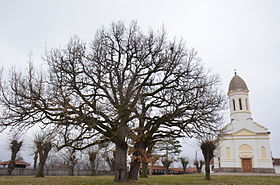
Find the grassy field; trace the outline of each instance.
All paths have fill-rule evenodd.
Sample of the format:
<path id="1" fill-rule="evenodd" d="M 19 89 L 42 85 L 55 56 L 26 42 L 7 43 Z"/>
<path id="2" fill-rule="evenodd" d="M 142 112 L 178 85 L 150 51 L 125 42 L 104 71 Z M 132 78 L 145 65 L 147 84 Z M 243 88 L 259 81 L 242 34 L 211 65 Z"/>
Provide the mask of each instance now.
<path id="1" fill-rule="evenodd" d="M 164 175 L 162 176 L 151 176 L 147 179 L 140 179 L 136 182 L 122 183 L 113 183 L 113 176 L 99 176 L 95 177 L 81 176 L 72 176 L 74 177 L 66 176 L 49 176 L 42 178 L 37 178 L 29 176 L 10 176 L 12 177 L 4 176 L 0 176 L 0 185 L 38 185 L 36 184 L 45 185 L 92 185 L 96 184 L 101 185 L 108 185 L 113 184 L 124 185 L 122 184 L 131 185 L 198 185 L 202 184 L 225 185 L 258 185 L 262 184 L 269 185 L 280 185 L 280 176 L 244 176 L 213 176 L 211 181 L 205 181 L 203 175 Z"/>

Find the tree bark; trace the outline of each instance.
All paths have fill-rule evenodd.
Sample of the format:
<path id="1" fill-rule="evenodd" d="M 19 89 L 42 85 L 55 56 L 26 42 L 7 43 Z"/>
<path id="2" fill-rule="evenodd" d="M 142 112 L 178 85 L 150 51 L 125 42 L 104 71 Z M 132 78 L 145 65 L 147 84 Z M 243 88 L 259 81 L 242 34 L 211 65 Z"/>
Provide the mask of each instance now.
<path id="1" fill-rule="evenodd" d="M 47 142 L 43 143 L 42 142 L 38 142 L 37 145 L 39 157 L 39 166 L 38 170 L 36 174 L 36 177 L 44 177 L 44 168 L 46 160 L 48 156 L 48 154 L 52 147 L 52 143 L 51 142 Z"/>
<path id="2" fill-rule="evenodd" d="M 7 175 L 12 175 L 12 171 L 14 170 L 16 162 L 16 156 L 22 145 L 22 141 L 20 142 L 19 142 L 16 140 L 12 140 L 11 145 L 11 153 L 12 151 L 11 157 L 10 164 L 9 162 L 8 168 Z"/>
<path id="3" fill-rule="evenodd" d="M 34 154 L 34 161 L 33 168 L 36 172 L 37 165 L 38 153 L 37 150 Z"/>
<path id="4" fill-rule="evenodd" d="M 131 161 L 131 165 L 129 173 L 129 180 L 138 180 L 138 178 L 141 162 L 143 162 L 142 160 L 144 148 L 143 147 L 143 143 L 141 143 L 141 141 L 135 143 L 134 148 L 133 156 Z"/>
<path id="5" fill-rule="evenodd" d="M 129 180 L 138 180 L 139 171 L 141 163 L 140 161 L 134 161 L 130 163 L 132 164 L 131 165 L 129 175 Z"/>
<path id="6" fill-rule="evenodd" d="M 69 169 L 69 176 L 74 176 L 74 165 L 71 165 Z"/>
<path id="7" fill-rule="evenodd" d="M 205 162 L 205 179 L 207 180 L 211 180 L 210 173 L 210 161 L 214 156 L 214 151 L 216 148 L 216 142 L 214 141 L 205 141 L 201 143 L 201 147 Z"/>
<path id="8" fill-rule="evenodd" d="M 124 182 L 128 180 L 127 171 L 127 150 L 128 148 L 126 143 L 121 143 L 123 144 L 116 144 L 116 151 L 115 168 L 115 177 L 114 181 L 117 182 Z"/>
<path id="9" fill-rule="evenodd" d="M 210 173 L 210 159 L 208 158 L 206 159 L 205 157 L 205 179 L 207 180 L 211 180 Z"/>
<path id="10" fill-rule="evenodd" d="M 46 157 L 44 156 L 39 156 L 39 165 L 36 175 L 36 177 L 44 177 L 44 168 L 46 160 Z"/>
<path id="11" fill-rule="evenodd" d="M 12 175 L 12 171 L 14 170 L 15 166 L 15 160 L 11 160 L 9 164 L 8 163 L 8 168 L 7 175 L 10 175 L 8 176 Z"/>
<path id="12" fill-rule="evenodd" d="M 149 171 L 148 170 L 148 162 L 143 162 L 142 165 L 142 169 L 140 177 L 143 178 L 148 178 Z"/>
<path id="13" fill-rule="evenodd" d="M 145 158 L 146 159 L 142 161 L 142 171 L 140 177 L 143 178 L 148 178 L 149 172 L 148 167 L 150 161 L 152 165 L 153 166 L 157 159 L 156 160 L 155 156 L 152 155 L 152 152 L 154 147 L 154 143 L 147 142 L 146 145 L 148 150 L 147 151 Z"/>
<path id="14" fill-rule="evenodd" d="M 97 174 L 96 171 L 96 163 L 95 165 L 96 161 L 97 153 L 96 151 L 92 151 L 88 153 L 91 167 L 92 176 L 95 176 Z"/>

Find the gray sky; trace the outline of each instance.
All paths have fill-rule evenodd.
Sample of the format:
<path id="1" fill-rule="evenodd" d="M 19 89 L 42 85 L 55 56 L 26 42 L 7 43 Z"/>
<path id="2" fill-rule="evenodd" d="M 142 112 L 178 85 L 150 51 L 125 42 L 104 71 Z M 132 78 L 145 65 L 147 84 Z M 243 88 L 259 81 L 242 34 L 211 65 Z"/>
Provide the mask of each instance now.
<path id="1" fill-rule="evenodd" d="M 33 63 L 40 64 L 45 48 L 62 47 L 68 42 L 69 38 L 75 34 L 85 41 L 92 40 L 97 29 L 103 26 L 108 26 L 113 21 L 121 20 L 128 24 L 131 20 L 136 20 L 143 29 L 151 28 L 157 30 L 164 24 L 170 39 L 174 37 L 184 39 L 188 47 L 194 47 L 204 63 L 212 72 L 217 73 L 221 76 L 223 91 L 227 92 L 229 82 L 233 75 L 233 70 L 237 68 L 237 72 L 245 81 L 250 91 L 250 100 L 253 119 L 271 130 L 271 145 L 273 157 L 280 157 L 280 148 L 277 143 L 280 139 L 280 125 L 278 119 L 278 105 L 280 105 L 280 99 L 277 98 L 280 93 L 280 62 L 278 61 L 280 45 L 280 1 L 264 0 L 175 0 L 143 0 L 139 1 L 127 0 L 95 0 L 50 0 L 46 1 L 34 0 L 12 0 L 8 1 L 0 0 L 0 65 L 5 67 L 16 66 L 20 68 L 24 68 L 28 59 L 28 54 L 33 51 Z M 0 150 L 4 149 L 4 145 L 1 139 Z M 4 160 L 0 153 L 0 160 Z M 226 122 L 230 121 L 227 116 Z"/>

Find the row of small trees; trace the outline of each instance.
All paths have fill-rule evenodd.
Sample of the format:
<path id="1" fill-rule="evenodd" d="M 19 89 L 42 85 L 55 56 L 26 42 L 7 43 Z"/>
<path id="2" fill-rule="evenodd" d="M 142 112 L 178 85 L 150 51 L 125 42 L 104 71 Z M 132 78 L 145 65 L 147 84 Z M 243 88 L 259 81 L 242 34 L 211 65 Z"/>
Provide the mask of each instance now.
<path id="1" fill-rule="evenodd" d="M 183 41 L 168 41 L 164 29 L 156 33 L 151 30 L 146 33 L 142 32 L 137 24 L 133 21 L 128 28 L 122 22 L 113 23 L 108 30 L 104 28 L 97 31 L 95 38 L 92 42 L 88 44 L 82 41 L 76 36 L 72 38 L 65 48 L 59 49 L 52 49 L 45 54 L 44 58 L 49 68 L 38 70 L 30 63 L 25 74 L 12 69 L 10 76 L 5 81 L 3 74 L 0 79 L 1 127 L 4 129 L 8 127 L 16 127 L 24 130 L 38 124 L 50 125 L 62 133 L 62 146 L 69 146 L 77 150 L 81 150 L 105 142 L 112 142 L 116 147 L 115 160 L 115 181 L 137 180 L 141 164 L 147 166 L 154 147 L 158 142 L 167 138 L 198 137 L 204 134 L 214 134 L 220 131 L 221 116 L 220 111 L 224 106 L 224 97 L 218 87 L 218 77 L 205 70 L 194 49 L 187 49 Z M 129 173 L 127 167 L 127 160 L 128 152 L 133 156 Z"/>
<path id="2" fill-rule="evenodd" d="M 78 163 L 82 164 L 81 163 L 83 157 L 79 158 L 76 150 L 72 148 L 66 148 L 62 151 L 57 151 L 54 140 L 53 134 L 47 133 L 39 135 L 35 135 L 33 142 L 33 147 L 30 149 L 33 149 L 34 161 L 34 168 L 36 172 L 36 177 L 44 177 L 44 168 L 62 168 L 58 166 L 64 164 L 66 165 L 61 167 L 63 168 L 67 167 L 69 170 L 69 175 L 74 176 L 74 170 Z M 176 155 L 176 156 L 180 154 L 180 148 L 181 146 L 178 141 L 167 140 L 163 141 L 157 145 L 157 151 L 154 152 L 152 164 L 156 163 L 159 159 L 166 169 L 166 174 L 171 163 L 175 161 L 173 156 Z M 108 143 L 100 145 L 98 150 L 87 150 L 89 166 L 84 165 L 81 169 L 92 170 L 92 175 L 96 175 L 96 165 L 101 161 L 105 162 L 106 160 L 107 165 L 111 171 L 114 171 L 114 158 L 109 153 L 115 154 L 114 150 L 110 152 L 109 145 Z M 10 144 L 11 154 L 11 159 L 8 168 L 7 175 L 12 175 L 12 171 L 14 170 L 16 160 L 24 160 L 18 154 L 22 146 L 23 141 L 19 141 L 19 139 L 12 139 Z M 189 163 L 187 158 L 179 158 L 184 170 L 186 169 L 186 165 Z M 101 159 L 95 160 L 100 156 L 103 158 Z M 53 150 L 50 157 L 49 153 Z M 39 166 L 37 163 L 39 157 Z M 143 173 L 141 177 L 144 177 Z M 164 154 L 161 153 L 164 152 Z M 102 169 L 105 170 L 105 168 Z"/>
<path id="3" fill-rule="evenodd" d="M 72 148 L 67 148 L 59 152 L 56 149 L 50 159 L 49 152 L 55 147 L 53 134 L 46 133 L 39 135 L 35 135 L 34 140 L 34 145 L 32 149 L 34 149 L 34 168 L 36 172 L 36 177 L 44 177 L 44 170 L 46 167 L 46 161 L 48 160 L 47 168 L 58 168 L 58 165 L 65 164 L 64 169 L 66 166 L 69 170 L 69 175 L 74 176 L 74 170 L 78 163 L 82 164 L 81 163 L 83 157 L 78 159 L 78 155 L 76 150 Z M 165 168 L 165 174 L 168 174 L 168 170 L 171 164 L 175 161 L 180 162 L 183 168 L 184 172 L 186 172 L 186 168 L 189 163 L 188 158 L 184 157 L 180 157 L 176 159 L 175 156 L 179 156 L 181 146 L 178 140 L 169 140 L 164 140 L 158 143 L 157 144 L 153 152 L 153 156 L 149 160 L 148 164 L 154 165 L 159 160 Z M 82 169 L 92 170 L 92 175 L 96 175 L 97 162 L 98 154 L 102 153 L 101 154 L 102 159 L 98 158 L 98 163 L 101 161 L 106 162 L 109 167 L 111 171 L 114 171 L 114 159 L 115 151 L 109 148 L 109 143 L 103 143 L 98 149 L 92 150 L 87 151 L 88 156 L 89 166 L 83 166 Z M 214 157 L 213 153 L 216 148 L 217 144 L 217 140 L 215 141 L 207 139 L 201 142 L 200 146 L 205 160 L 205 162 L 201 160 L 197 160 L 197 155 L 196 155 L 194 163 L 197 169 L 197 173 L 201 173 L 201 167 L 205 164 L 206 179 L 210 180 L 210 170 L 209 166 L 210 160 Z M 11 154 L 11 159 L 8 168 L 7 175 L 11 175 L 13 170 L 15 167 L 15 161 L 20 159 L 16 157 L 22 145 L 23 141 L 19 141 L 18 139 L 13 139 L 10 144 Z M 147 177 L 148 173 L 148 168 L 143 166 L 142 167 L 141 177 Z M 37 161 L 39 157 L 39 165 L 37 170 Z M 110 151 L 113 153 L 113 157 L 109 155 Z M 102 170 L 105 170 L 104 166 Z"/>
<path id="4" fill-rule="evenodd" d="M 36 173 L 36 177 L 44 177 L 44 169 L 49 168 L 54 168 L 52 169 L 61 168 L 69 168 L 69 175 L 74 175 L 74 170 L 77 166 L 78 162 L 80 165 L 80 169 L 88 170 L 92 170 L 92 175 L 96 175 L 97 166 L 101 166 L 100 161 L 96 161 L 101 157 L 104 159 L 103 164 L 106 160 L 108 168 L 113 172 L 114 164 L 114 158 L 109 153 L 115 153 L 110 151 L 108 144 L 104 144 L 98 148 L 90 149 L 80 152 L 76 151 L 74 148 L 66 147 L 61 148 L 58 144 L 57 136 L 53 136 L 55 135 L 49 131 L 34 136 L 32 145 L 29 149 L 33 151 L 32 154 L 34 157 L 34 164 L 33 168 Z M 23 160 L 23 158 L 18 155 L 23 143 L 23 142 L 16 138 L 13 138 L 10 143 L 11 155 L 11 159 L 9 163 L 8 168 L 7 175 L 12 175 L 12 171 L 15 169 L 15 165 L 17 160 Z M 103 170 L 106 170 L 103 165 Z M 80 157 L 78 156 L 80 153 Z M 84 160 L 87 159 L 87 161 Z"/>

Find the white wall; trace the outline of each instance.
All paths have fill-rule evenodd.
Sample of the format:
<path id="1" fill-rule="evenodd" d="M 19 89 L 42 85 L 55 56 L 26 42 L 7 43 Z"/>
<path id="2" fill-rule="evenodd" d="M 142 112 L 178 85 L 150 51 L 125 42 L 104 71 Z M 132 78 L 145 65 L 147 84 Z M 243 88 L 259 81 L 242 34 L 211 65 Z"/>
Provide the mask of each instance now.
<path id="1" fill-rule="evenodd" d="M 274 166 L 275 172 L 275 173 L 280 174 L 280 165 L 276 165 Z"/>

